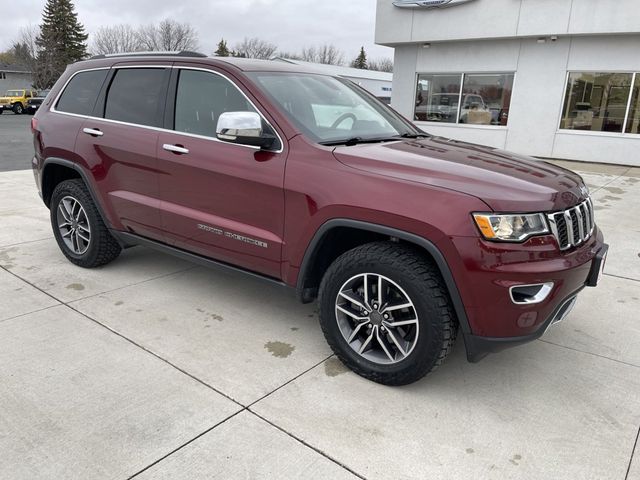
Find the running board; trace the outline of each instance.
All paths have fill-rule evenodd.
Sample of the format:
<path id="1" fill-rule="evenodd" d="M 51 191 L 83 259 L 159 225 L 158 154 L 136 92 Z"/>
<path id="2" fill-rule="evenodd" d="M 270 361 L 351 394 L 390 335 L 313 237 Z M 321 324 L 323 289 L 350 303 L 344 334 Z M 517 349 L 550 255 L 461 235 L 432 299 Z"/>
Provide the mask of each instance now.
<path id="1" fill-rule="evenodd" d="M 192 253 L 172 246 L 131 233 L 114 230 L 109 231 L 123 246 L 127 247 L 139 245 L 151 248 L 158 251 L 210 268 L 237 274 L 247 275 L 288 289 L 294 290 L 295 289 L 280 280 L 265 275 L 238 267 L 203 256 Z"/>

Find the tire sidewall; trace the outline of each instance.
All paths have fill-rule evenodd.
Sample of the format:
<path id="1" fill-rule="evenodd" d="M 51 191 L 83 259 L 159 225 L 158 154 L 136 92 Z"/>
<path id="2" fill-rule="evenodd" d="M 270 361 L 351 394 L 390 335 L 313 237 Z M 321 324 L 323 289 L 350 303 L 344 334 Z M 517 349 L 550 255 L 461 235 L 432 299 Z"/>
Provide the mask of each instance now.
<path id="1" fill-rule="evenodd" d="M 91 200 L 86 193 L 80 186 L 77 181 L 71 180 L 60 183 L 53 192 L 51 200 L 50 217 L 54 236 L 61 250 L 66 257 L 74 263 L 80 265 L 93 263 L 98 254 L 98 243 L 95 236 L 98 226 L 98 220 L 95 216 L 94 209 L 90 208 L 91 204 Z M 91 235 L 88 249 L 83 254 L 79 255 L 70 250 L 62 238 L 57 222 L 57 212 L 60 201 L 65 197 L 71 197 L 78 201 L 84 210 L 88 222 L 91 230 Z"/>

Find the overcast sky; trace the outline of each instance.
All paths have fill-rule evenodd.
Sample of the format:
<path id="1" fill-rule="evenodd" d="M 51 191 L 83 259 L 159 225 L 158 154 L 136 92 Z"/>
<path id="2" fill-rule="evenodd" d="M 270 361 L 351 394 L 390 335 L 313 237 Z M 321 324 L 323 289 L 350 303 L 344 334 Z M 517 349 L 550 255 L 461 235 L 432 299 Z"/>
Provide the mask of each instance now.
<path id="1" fill-rule="evenodd" d="M 215 49 L 217 43 L 223 36 L 231 47 L 245 37 L 259 37 L 277 44 L 284 51 L 298 51 L 304 46 L 332 43 L 344 51 L 348 61 L 356 56 L 362 44 L 371 58 L 392 57 L 393 49 L 374 45 L 375 11 L 376 0 L 324 0 L 316 1 L 282 0 L 184 0 L 177 2 L 173 0 L 74 0 L 79 19 L 90 34 L 101 26 L 122 23 L 135 25 L 156 22 L 168 17 L 178 21 L 191 23 L 198 31 L 201 51 L 210 55 Z M 0 51 L 8 48 L 16 37 L 21 26 L 40 23 L 45 0 L 21 0 L 17 2 L 10 2 L 10 22 L 4 21 L 0 30 Z M 0 4 L 8 6 L 4 0 L 0 0 Z"/>

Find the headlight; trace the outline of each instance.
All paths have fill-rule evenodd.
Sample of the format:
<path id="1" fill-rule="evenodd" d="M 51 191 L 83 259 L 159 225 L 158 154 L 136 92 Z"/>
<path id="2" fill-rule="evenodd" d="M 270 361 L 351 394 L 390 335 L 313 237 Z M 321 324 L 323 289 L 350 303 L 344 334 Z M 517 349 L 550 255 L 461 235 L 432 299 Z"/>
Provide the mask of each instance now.
<path id="1" fill-rule="evenodd" d="M 545 216 L 542 214 L 492 214 L 474 213 L 473 216 L 477 225 L 485 239 L 497 241 L 521 242 L 532 236 L 550 233 Z"/>

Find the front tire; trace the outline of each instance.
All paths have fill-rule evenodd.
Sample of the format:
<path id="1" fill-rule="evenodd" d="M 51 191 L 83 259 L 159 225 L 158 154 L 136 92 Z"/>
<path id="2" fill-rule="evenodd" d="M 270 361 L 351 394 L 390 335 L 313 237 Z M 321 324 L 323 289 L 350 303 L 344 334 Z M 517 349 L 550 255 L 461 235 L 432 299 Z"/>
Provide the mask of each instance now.
<path id="1" fill-rule="evenodd" d="M 121 247 L 106 227 L 90 194 L 85 184 L 79 179 L 65 180 L 57 185 L 52 195 L 50 206 L 50 217 L 55 238 L 61 250 L 68 260 L 75 264 L 84 268 L 92 268 L 104 265 L 116 259 L 121 251 Z"/>
<path id="2" fill-rule="evenodd" d="M 457 334 L 457 320 L 444 282 L 436 265 L 420 252 L 411 246 L 390 242 L 377 242 L 360 246 L 341 255 L 327 270 L 320 287 L 319 301 L 321 326 L 328 343 L 341 361 L 357 374 L 376 382 L 387 385 L 404 385 L 414 382 L 438 367 L 450 353 Z"/>

